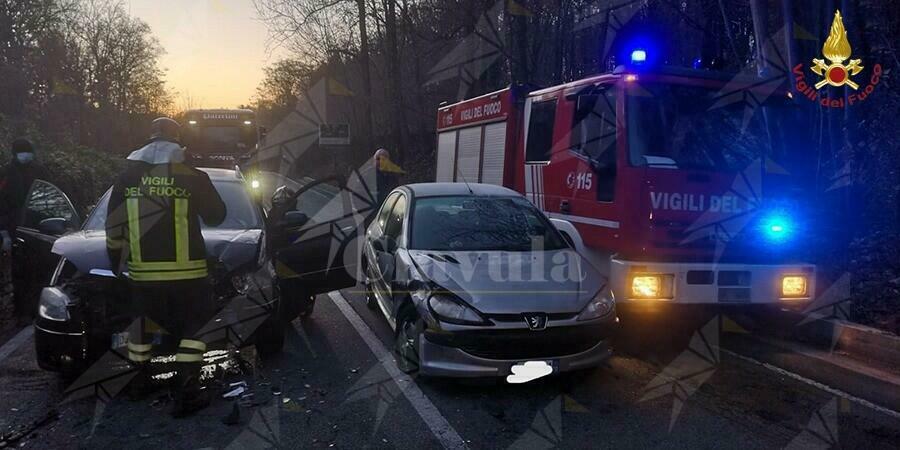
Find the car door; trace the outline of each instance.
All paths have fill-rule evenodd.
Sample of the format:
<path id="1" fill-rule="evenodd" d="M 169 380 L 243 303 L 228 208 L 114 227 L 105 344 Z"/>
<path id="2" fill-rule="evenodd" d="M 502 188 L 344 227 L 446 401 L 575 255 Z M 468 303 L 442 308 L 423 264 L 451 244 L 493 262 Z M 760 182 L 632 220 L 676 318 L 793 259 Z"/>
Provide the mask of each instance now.
<path id="1" fill-rule="evenodd" d="M 51 275 L 58 262 L 58 257 L 51 252 L 53 245 L 57 238 L 69 231 L 77 228 L 80 219 L 73 205 L 65 193 L 53 184 L 43 180 L 36 180 L 29 191 L 17 222 L 16 235 L 16 246 L 14 253 L 17 266 L 29 269 L 14 271 L 16 277 L 15 281 L 20 303 L 33 310 L 40 289 L 49 283 Z"/>
<path id="2" fill-rule="evenodd" d="M 369 240 L 374 255 L 376 282 L 375 288 L 379 290 L 380 300 L 387 311 L 393 311 L 394 282 L 397 276 L 397 266 L 396 253 L 403 244 L 403 237 L 404 224 L 408 208 L 408 201 L 406 195 L 398 192 L 390 212 L 379 227 L 381 231 L 380 235 Z"/>
<path id="3" fill-rule="evenodd" d="M 354 194 L 346 189 L 342 177 L 333 176 L 316 180 L 308 178 L 295 180 L 299 188 L 295 191 L 286 185 L 276 191 L 269 217 L 269 229 L 274 250 L 277 273 L 280 279 L 299 283 L 305 293 L 318 294 L 355 285 L 359 235 L 362 230 L 362 218 L 368 213 L 366 204 L 354 200 Z"/>

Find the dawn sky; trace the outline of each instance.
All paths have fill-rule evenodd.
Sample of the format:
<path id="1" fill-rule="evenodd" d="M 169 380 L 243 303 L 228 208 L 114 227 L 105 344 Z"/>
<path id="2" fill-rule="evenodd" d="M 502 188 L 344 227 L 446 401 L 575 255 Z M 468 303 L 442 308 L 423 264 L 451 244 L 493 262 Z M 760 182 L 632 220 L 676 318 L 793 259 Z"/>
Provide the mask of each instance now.
<path id="1" fill-rule="evenodd" d="M 126 0 L 126 6 L 132 14 L 148 23 L 166 52 L 161 59 L 161 65 L 167 72 L 166 78 L 171 89 L 176 92 L 175 101 L 177 107 L 187 106 L 185 100 L 188 95 L 192 98 L 193 106 L 206 108 L 231 107 L 248 103 L 263 75 L 262 68 L 276 59 L 266 49 L 267 31 L 263 23 L 256 19 L 256 13 L 252 0 Z"/>

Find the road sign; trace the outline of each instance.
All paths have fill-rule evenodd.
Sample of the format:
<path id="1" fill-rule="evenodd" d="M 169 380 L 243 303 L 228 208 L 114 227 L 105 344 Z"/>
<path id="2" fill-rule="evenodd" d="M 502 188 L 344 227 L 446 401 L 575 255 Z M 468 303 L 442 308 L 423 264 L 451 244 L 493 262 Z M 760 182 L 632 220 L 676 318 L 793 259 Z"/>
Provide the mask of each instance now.
<path id="1" fill-rule="evenodd" d="M 319 124 L 319 145 L 338 146 L 345 146 L 350 145 L 350 131 L 349 124 L 343 123 L 345 124 Z"/>

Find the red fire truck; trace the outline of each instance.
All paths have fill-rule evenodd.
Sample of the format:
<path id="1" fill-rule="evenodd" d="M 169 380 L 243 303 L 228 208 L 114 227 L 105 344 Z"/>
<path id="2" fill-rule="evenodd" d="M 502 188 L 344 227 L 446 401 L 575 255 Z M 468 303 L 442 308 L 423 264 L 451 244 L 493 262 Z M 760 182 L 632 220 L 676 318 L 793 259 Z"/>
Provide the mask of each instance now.
<path id="1" fill-rule="evenodd" d="M 437 122 L 436 181 L 493 183 L 518 190 L 545 212 L 578 250 L 607 275 L 619 306 L 675 304 L 725 304 L 797 307 L 809 302 L 815 291 L 815 266 L 808 262 L 803 189 L 811 183 L 801 167 L 806 155 L 790 150 L 797 143 L 790 94 L 756 78 L 721 74 L 705 70 L 662 67 L 621 66 L 613 72 L 539 90 L 516 86 L 439 108 Z"/>

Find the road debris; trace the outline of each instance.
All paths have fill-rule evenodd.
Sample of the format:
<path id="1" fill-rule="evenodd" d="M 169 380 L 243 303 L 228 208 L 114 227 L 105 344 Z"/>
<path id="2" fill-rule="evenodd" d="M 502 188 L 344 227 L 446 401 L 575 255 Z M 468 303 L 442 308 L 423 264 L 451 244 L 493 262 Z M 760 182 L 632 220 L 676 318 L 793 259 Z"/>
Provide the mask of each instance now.
<path id="1" fill-rule="evenodd" d="M 42 417 L 34 421 L 27 425 L 21 427 L 6 434 L 0 435 L 0 448 L 6 448 L 14 444 L 28 436 L 36 436 L 33 432 L 42 427 L 45 426 L 59 418 L 59 413 L 55 409 L 51 409 Z"/>

